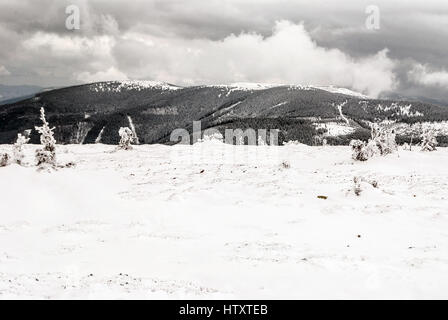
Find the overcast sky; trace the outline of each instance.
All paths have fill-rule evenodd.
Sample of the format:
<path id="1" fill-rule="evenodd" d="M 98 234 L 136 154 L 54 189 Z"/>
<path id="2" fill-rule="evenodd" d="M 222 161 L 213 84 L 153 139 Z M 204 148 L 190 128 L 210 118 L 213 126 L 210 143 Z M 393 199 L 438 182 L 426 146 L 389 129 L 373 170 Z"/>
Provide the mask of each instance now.
<path id="1" fill-rule="evenodd" d="M 357 0 L 344 1 L 302 0 L 84 0 L 77 1 L 44 0 L 0 0 L 0 84 L 31 84 L 43 86 L 59 86 L 105 80 L 137 79 L 158 80 L 183 85 L 247 82 L 329 85 L 343 86 L 374 96 L 390 91 L 409 96 L 424 96 L 448 100 L 448 1 L 442 0 L 369 1 Z M 66 7 L 73 4 L 80 8 L 80 30 L 66 29 Z M 366 19 L 372 16 L 365 9 L 373 3 L 380 9 L 380 30 L 366 28 Z"/>

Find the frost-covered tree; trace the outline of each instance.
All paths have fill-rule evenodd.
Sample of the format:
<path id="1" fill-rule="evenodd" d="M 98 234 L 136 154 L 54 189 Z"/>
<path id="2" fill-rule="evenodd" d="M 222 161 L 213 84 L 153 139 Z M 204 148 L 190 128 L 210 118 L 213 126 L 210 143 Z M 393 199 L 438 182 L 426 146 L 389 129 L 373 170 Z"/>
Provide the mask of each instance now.
<path id="1" fill-rule="evenodd" d="M 27 137 L 19 133 L 16 141 L 13 147 L 13 150 L 14 162 L 20 165 L 23 165 L 24 154 L 23 150 L 23 146 L 27 143 L 28 143 L 30 139 Z"/>
<path id="2" fill-rule="evenodd" d="M 5 154 L 0 154 L 0 167 L 7 167 L 5 166 L 9 165 L 10 159 L 10 157 L 8 153 L 3 153 Z"/>
<path id="3" fill-rule="evenodd" d="M 394 130 L 389 130 L 382 128 L 376 124 L 373 124 L 371 128 L 371 140 L 375 142 L 375 143 L 378 148 L 380 155 L 386 155 L 394 152 L 398 150 L 398 147 L 396 141 L 396 134 Z"/>
<path id="4" fill-rule="evenodd" d="M 434 130 L 429 129 L 425 129 L 427 130 L 424 130 L 421 136 L 421 141 L 422 139 L 421 146 L 421 150 L 424 151 L 435 151 L 438 144 L 438 142 Z"/>
<path id="5" fill-rule="evenodd" d="M 131 144 L 134 138 L 133 134 L 131 129 L 127 127 L 121 127 L 119 130 L 120 141 L 119 142 L 118 149 L 127 150 L 132 150 L 132 148 Z"/>
<path id="6" fill-rule="evenodd" d="M 376 155 L 380 154 L 380 152 L 378 148 L 377 143 L 375 140 L 370 139 L 367 143 L 360 140 L 353 140 L 349 143 L 352 148 L 352 157 L 354 160 L 361 161 L 366 161 Z"/>
<path id="7" fill-rule="evenodd" d="M 40 115 L 41 113 L 40 119 L 43 123 L 41 127 L 36 126 L 35 129 L 39 132 L 40 136 L 41 148 L 37 149 L 35 154 L 36 162 L 37 166 L 41 168 L 46 167 L 56 167 L 56 142 L 53 131 L 56 128 L 50 128 L 49 124 L 46 119 L 45 114 L 44 108 L 40 108 Z"/>
<path id="8" fill-rule="evenodd" d="M 394 129 L 386 131 L 385 135 L 386 147 L 386 154 L 391 153 L 398 151 L 398 145 L 396 141 L 396 133 Z"/>
<path id="9" fill-rule="evenodd" d="M 353 140 L 349 143 L 352 149 L 352 158 L 357 161 L 367 161 L 370 157 L 367 151 L 366 147 L 366 143 L 360 140 Z"/>
<path id="10" fill-rule="evenodd" d="M 386 155 L 394 152 L 398 150 L 398 147 L 396 141 L 396 134 L 394 130 L 388 130 L 380 127 L 375 123 L 371 128 L 371 138 L 367 143 L 360 140 L 352 140 L 350 143 L 353 152 L 351 157 L 355 160 L 361 161 L 365 161 L 372 157 L 376 155 Z"/>

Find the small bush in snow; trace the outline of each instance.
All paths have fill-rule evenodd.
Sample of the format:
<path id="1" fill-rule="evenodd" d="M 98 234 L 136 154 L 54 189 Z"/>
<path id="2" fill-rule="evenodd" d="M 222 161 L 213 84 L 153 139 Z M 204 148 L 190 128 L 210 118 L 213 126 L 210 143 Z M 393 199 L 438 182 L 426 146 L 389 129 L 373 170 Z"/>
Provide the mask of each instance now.
<path id="1" fill-rule="evenodd" d="M 37 166 L 41 168 L 56 168 L 56 142 L 53 131 L 56 128 L 50 128 L 45 116 L 45 111 L 43 107 L 40 110 L 41 115 L 40 118 L 43 123 L 42 127 L 34 127 L 39 132 L 42 148 L 36 150 L 35 157 Z"/>
<path id="2" fill-rule="evenodd" d="M 398 147 L 396 141 L 396 134 L 394 130 L 388 130 L 380 128 L 378 125 L 373 125 L 371 131 L 371 138 L 367 143 L 360 140 L 353 140 L 349 143 L 353 150 L 352 157 L 354 160 L 361 161 L 366 161 L 370 158 L 376 155 L 386 155 L 394 152 L 398 150 Z"/>
<path id="3" fill-rule="evenodd" d="M 71 161 L 71 162 L 66 163 L 64 166 L 66 168 L 72 168 L 76 167 L 76 163 Z"/>
<path id="4" fill-rule="evenodd" d="M 396 141 L 396 134 L 394 130 L 388 130 L 380 127 L 375 123 L 371 128 L 371 140 L 375 142 L 375 143 L 378 148 L 380 155 L 386 155 L 394 152 L 398 150 L 398 147 Z"/>
<path id="5" fill-rule="evenodd" d="M 281 165 L 283 169 L 290 169 L 291 167 L 290 163 L 287 161 L 283 161 Z"/>
<path id="6" fill-rule="evenodd" d="M 121 127 L 119 130 L 120 141 L 119 142 L 118 149 L 125 150 L 132 150 L 132 148 L 131 144 L 134 139 L 134 136 L 131 129 L 127 127 Z"/>
<path id="7" fill-rule="evenodd" d="M 15 145 L 14 143 L 13 150 L 14 162 L 20 165 L 23 165 L 24 154 L 23 151 L 23 145 L 24 145 L 29 142 L 30 138 L 26 137 L 19 133 Z"/>
<path id="8" fill-rule="evenodd" d="M 421 143 L 421 150 L 424 151 L 435 151 L 438 144 L 438 142 L 434 131 L 429 129 L 426 130 L 422 132 L 421 138 L 422 142 Z"/>
<path id="9" fill-rule="evenodd" d="M 367 161 L 370 157 L 369 152 L 367 152 L 366 143 L 360 140 L 353 140 L 349 143 L 352 149 L 352 157 L 354 160 L 361 161 Z"/>
<path id="10" fill-rule="evenodd" d="M 361 185 L 361 178 L 359 177 L 354 177 L 353 181 L 354 183 L 354 192 L 356 196 L 360 196 L 361 192 L 362 192 Z"/>
<path id="11" fill-rule="evenodd" d="M 412 149 L 410 144 L 406 143 L 405 143 L 402 145 L 402 149 L 406 151 L 411 151 Z"/>
<path id="12" fill-rule="evenodd" d="M 8 153 L 3 153 L 5 154 L 0 154 L 0 167 L 7 167 L 5 166 L 9 165 L 10 157 Z"/>
<path id="13" fill-rule="evenodd" d="M 353 190 L 356 196 L 360 196 L 363 190 L 361 185 L 362 183 L 369 184 L 373 187 L 376 188 L 378 188 L 378 182 L 375 180 L 370 181 L 365 179 L 364 177 L 356 176 L 353 179 L 354 185 Z"/>

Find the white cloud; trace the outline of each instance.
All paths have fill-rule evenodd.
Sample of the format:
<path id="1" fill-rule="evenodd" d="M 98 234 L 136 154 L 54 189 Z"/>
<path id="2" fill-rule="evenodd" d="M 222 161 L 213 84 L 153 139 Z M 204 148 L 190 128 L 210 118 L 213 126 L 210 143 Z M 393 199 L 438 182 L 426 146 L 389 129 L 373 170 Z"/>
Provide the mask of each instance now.
<path id="1" fill-rule="evenodd" d="M 85 36 L 64 36 L 52 33 L 37 32 L 31 37 L 23 42 L 23 48 L 31 52 L 45 53 L 50 54 L 52 58 L 71 58 L 80 57 L 88 55 L 91 56 L 102 57 L 110 55 L 111 49 L 115 43 L 113 36 L 95 36 L 90 38 Z"/>
<path id="2" fill-rule="evenodd" d="M 7 76 L 11 74 L 4 66 L 0 65 L 0 76 Z"/>
<path id="3" fill-rule="evenodd" d="M 83 72 L 76 74 L 75 75 L 76 80 L 77 80 L 83 83 L 87 83 L 103 81 L 124 80 L 128 80 L 128 79 L 127 75 L 122 72 L 114 67 L 110 67 L 109 69 L 105 71 L 101 71 L 94 73 L 87 72 Z"/>
<path id="4" fill-rule="evenodd" d="M 254 33 L 243 33 L 239 35 L 231 35 L 219 42 L 205 39 L 189 40 L 166 38 L 145 37 L 146 42 L 131 40 L 136 38 L 135 33 L 126 40 L 118 41 L 114 50 L 114 56 L 121 70 L 125 70 L 131 78 L 143 78 L 148 77 L 182 85 L 242 82 L 283 83 L 294 84 L 333 85 L 347 87 L 376 97 L 380 92 L 393 89 L 395 85 L 393 69 L 395 64 L 387 55 L 387 50 L 381 51 L 374 55 L 359 59 L 353 58 L 339 50 L 320 47 L 314 42 L 302 24 L 296 24 L 286 21 L 276 22 L 272 35 L 267 37 Z"/>
<path id="5" fill-rule="evenodd" d="M 369 33 L 365 26 L 365 7 L 372 2 L 355 0 L 338 1 L 316 0 L 310 5 L 309 0 L 188 0 L 137 0 L 125 2 L 121 0 L 71 0 L 70 4 L 78 5 L 81 10 L 81 29 L 70 33 L 65 27 L 65 1 L 41 0 L 37 3 L 31 0 L 1 0 L 0 5 L 0 44 L 0 63 L 15 71 L 11 76 L 3 78 L 4 83 L 31 83 L 43 86 L 73 85 L 79 73 L 86 72 L 91 75 L 114 68 L 134 79 L 159 79 L 181 84 L 224 83 L 237 81 L 288 82 L 323 85 L 333 84 L 347 87 L 373 95 L 385 89 L 392 90 L 396 82 L 400 82 L 396 90 L 409 90 L 412 94 L 427 95 L 434 96 L 434 90 L 442 91 L 442 85 L 428 86 L 405 81 L 408 72 L 407 61 L 431 65 L 431 71 L 448 70 L 446 55 L 448 45 L 446 41 L 432 41 L 427 39 L 446 39 L 448 35 L 448 0 L 409 0 L 399 5 L 392 1 L 380 0 L 374 2 L 381 10 L 381 30 Z M 275 24 L 280 20 L 292 21 L 289 26 L 285 23 Z M 302 22 L 307 26 L 305 30 L 296 23 Z M 391 51 L 380 51 L 386 47 Z M 276 25 L 273 35 L 271 28 Z"/>
<path id="6" fill-rule="evenodd" d="M 430 71 L 426 65 L 416 64 L 413 68 L 408 74 L 409 79 L 414 82 L 420 84 L 427 86 L 435 86 L 444 87 L 448 88 L 448 72 L 444 70 L 440 71 Z"/>
<path id="7" fill-rule="evenodd" d="M 155 80 L 164 81 L 180 85 L 223 84 L 242 82 L 277 83 L 327 86 L 332 85 L 349 88 L 371 96 L 377 96 L 383 91 L 393 90 L 396 84 L 394 72 L 395 62 L 389 58 L 387 49 L 361 58 L 354 58 L 338 49 L 321 47 L 311 37 L 303 25 L 285 21 L 276 22 L 271 34 L 265 37 L 257 33 L 232 34 L 221 40 L 202 39 L 187 39 L 182 37 L 157 35 L 135 29 L 120 33 L 117 25 L 111 19 L 110 28 L 116 31 L 106 35 L 67 34 L 63 35 L 45 32 L 36 32 L 22 43 L 22 49 L 30 63 L 37 60 L 42 62 L 36 72 L 50 72 L 59 78 L 68 77 L 81 83 L 99 81 L 134 79 Z"/>

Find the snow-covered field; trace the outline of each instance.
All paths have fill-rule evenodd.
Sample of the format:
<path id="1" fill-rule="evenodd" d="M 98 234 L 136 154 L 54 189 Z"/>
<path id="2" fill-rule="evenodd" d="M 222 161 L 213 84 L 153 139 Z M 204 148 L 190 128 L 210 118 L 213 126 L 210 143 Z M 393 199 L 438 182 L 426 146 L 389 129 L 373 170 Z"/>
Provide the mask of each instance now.
<path id="1" fill-rule="evenodd" d="M 433 153 L 402 151 L 398 154 L 375 158 L 363 163 L 354 163 L 349 147 L 311 147 L 299 145 L 280 147 L 233 146 L 207 142 L 193 146 L 169 146 L 153 145 L 137 146 L 131 151 L 110 152 L 114 146 L 88 145 L 59 146 L 59 162 L 75 160 L 77 167 L 47 173 L 13 165 L 0 169 L 0 298 L 137 298 L 250 299 L 349 298 L 448 298 L 448 150 L 443 148 Z M 353 193 L 353 176 L 378 181 L 378 189 L 365 182 L 360 197 Z M 26 146 L 27 160 L 31 163 L 34 146 Z M 11 146 L 0 146 L 0 152 L 11 151 Z"/>

